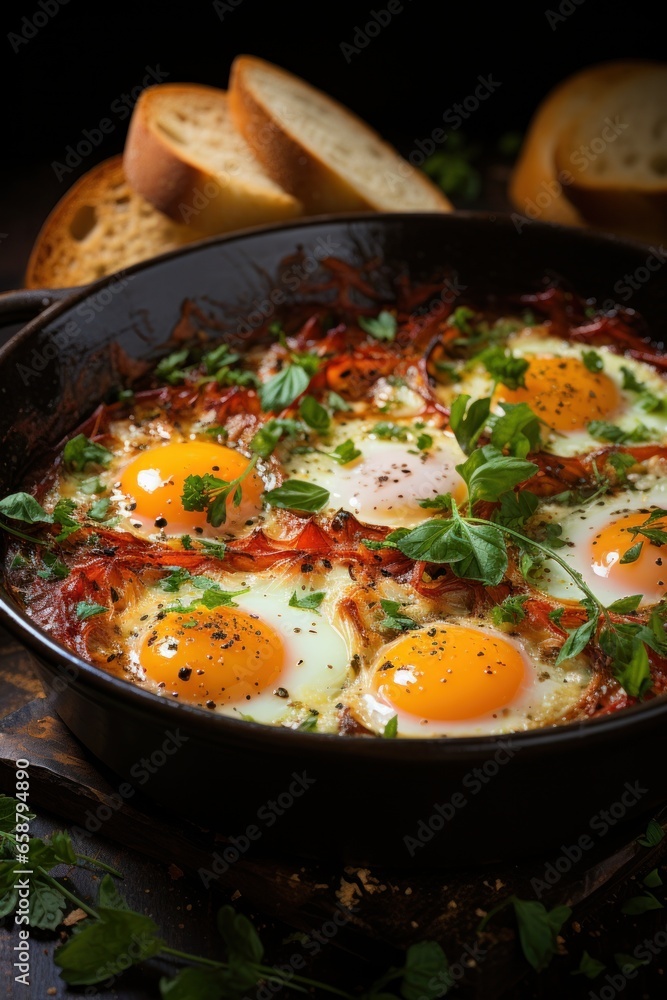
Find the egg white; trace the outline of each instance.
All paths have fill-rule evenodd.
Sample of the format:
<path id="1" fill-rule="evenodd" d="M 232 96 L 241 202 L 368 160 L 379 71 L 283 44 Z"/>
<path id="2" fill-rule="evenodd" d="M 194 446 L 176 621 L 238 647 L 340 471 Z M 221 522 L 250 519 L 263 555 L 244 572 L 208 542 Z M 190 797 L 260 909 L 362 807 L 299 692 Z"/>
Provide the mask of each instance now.
<path id="1" fill-rule="evenodd" d="M 548 522 L 560 525 L 562 529 L 560 540 L 566 544 L 558 548 L 558 555 L 579 572 L 596 597 L 606 605 L 637 592 L 629 589 L 610 577 L 606 577 L 595 572 L 589 554 L 591 543 L 596 534 L 625 513 L 667 507 L 667 478 L 645 477 L 644 488 L 626 489 L 573 508 L 556 503 L 541 505 L 530 524 L 536 526 Z M 584 596 L 574 580 L 553 559 L 546 559 L 533 577 L 535 584 L 552 597 L 562 601 L 581 601 Z M 665 592 L 667 595 L 667 556 L 665 556 Z M 639 606 L 647 606 L 655 601 L 646 598 Z M 632 543 L 632 538 L 628 536 L 628 548 Z M 656 557 L 662 551 L 655 547 Z"/>
<path id="2" fill-rule="evenodd" d="M 281 452 L 282 467 L 290 478 L 308 480 L 330 491 L 329 510 L 343 509 L 352 513 L 362 522 L 396 527 L 416 525 L 433 513 L 420 507 L 418 501 L 445 493 L 464 490 L 463 481 L 454 468 L 466 459 L 451 433 L 429 425 L 415 427 L 415 421 L 380 418 L 372 420 L 347 417 L 338 420 L 329 436 L 319 443 L 319 449 L 301 454 Z M 341 466 L 327 454 L 349 438 L 363 454 L 349 463 Z M 391 422 L 405 429 L 407 440 L 385 440 L 373 430 L 380 422 Z M 432 446 L 421 451 L 416 447 L 420 433 L 428 434 L 433 440 Z"/>
<path id="3" fill-rule="evenodd" d="M 317 732 L 336 731 L 338 726 L 336 705 L 341 691 L 351 675 L 350 658 L 346 643 L 333 621 L 335 610 L 334 602 L 325 598 L 317 612 L 288 606 L 295 589 L 300 598 L 317 587 L 302 589 L 303 583 L 285 578 L 271 579 L 263 576 L 225 573 L 216 576 L 216 581 L 223 590 L 234 591 L 250 588 L 249 592 L 236 596 L 234 601 L 238 608 L 258 618 L 276 631 L 284 643 L 285 662 L 282 674 L 272 687 L 240 703 L 219 704 L 212 710 L 222 715 L 245 718 L 266 724 L 296 727 L 312 712 L 318 712 Z M 159 691 L 142 670 L 140 651 L 143 639 L 151 630 L 160 612 L 177 602 L 186 607 L 195 607 L 202 591 L 187 582 L 175 593 L 166 593 L 157 587 L 147 589 L 123 620 L 121 627 L 125 635 L 128 650 L 127 667 L 135 682 L 154 690 L 163 697 L 169 697 L 169 691 Z M 280 688 L 287 692 L 287 697 L 275 694 Z"/>

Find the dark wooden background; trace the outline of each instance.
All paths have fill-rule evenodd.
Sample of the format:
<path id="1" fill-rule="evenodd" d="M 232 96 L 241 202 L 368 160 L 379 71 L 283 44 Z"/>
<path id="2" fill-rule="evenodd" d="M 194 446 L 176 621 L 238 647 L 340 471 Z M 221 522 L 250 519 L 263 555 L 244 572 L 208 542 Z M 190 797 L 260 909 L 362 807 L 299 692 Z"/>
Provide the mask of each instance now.
<path id="1" fill-rule="evenodd" d="M 231 58 L 240 50 L 259 54 L 298 72 L 352 106 L 408 155 L 442 123 L 444 113 L 474 90 L 479 77 L 491 75 L 500 85 L 459 130 L 483 146 L 484 189 L 476 205 L 503 208 L 508 165 L 495 154 L 498 137 L 524 128 L 538 100 L 562 77 L 587 63 L 624 56 L 665 57 L 664 35 L 656 21 L 657 5 L 645 2 L 617 8 L 603 2 L 508 5 L 405 3 L 390 25 L 348 61 L 340 50 L 384 3 L 267 5 L 255 0 L 235 0 L 221 16 L 212 2 L 196 0 L 169 6 L 119 0 L 111 7 L 70 0 L 17 52 L 8 40 L 39 7 L 29 0 L 3 5 L 0 71 L 5 86 L 3 155 L 0 159 L 0 291 L 20 286 L 29 250 L 45 216 L 69 184 L 98 161 L 121 150 L 127 122 L 113 116 L 115 130 L 64 180 L 57 179 L 52 163 L 108 114 L 115 99 L 142 80 L 147 66 L 161 66 L 171 80 L 193 80 L 224 87 Z M 492 934 L 479 940 L 474 932 L 481 915 L 513 891 L 530 898 L 530 879 L 549 859 L 536 843 L 535 856 L 518 866 L 468 871 L 453 870 L 416 877 L 397 872 L 344 870 L 281 858 L 243 857 L 217 885 L 205 891 L 195 872 L 219 845 L 214 834 L 162 817 L 150 804 L 132 802 L 99 832 L 78 841 L 79 850 L 116 866 L 125 874 L 123 891 L 132 906 L 155 917 L 170 945 L 215 957 L 219 954 L 214 922 L 216 907 L 230 900 L 257 920 L 266 941 L 269 961 L 280 965 L 299 953 L 307 959 L 306 974 L 352 990 L 369 985 L 413 940 L 439 939 L 452 963 L 463 962 L 467 974 L 454 991 L 462 998 L 556 998 L 591 995 L 653 998 L 665 995 L 665 961 L 662 953 L 633 980 L 610 986 L 604 976 L 618 976 L 614 958 L 667 927 L 666 909 L 631 918 L 620 913 L 623 899 L 638 892 L 645 872 L 663 864 L 663 847 L 651 852 L 635 846 L 648 818 L 640 815 L 603 842 L 560 882 L 547 901 L 573 904 L 574 918 L 564 932 L 561 955 L 538 977 L 522 959 L 510 915 L 495 920 Z M 32 759 L 32 803 L 38 812 L 37 833 L 81 822 L 87 808 L 113 790 L 113 778 L 100 772 L 52 715 L 24 651 L 0 629 L 0 790 L 11 793 L 16 755 Z M 15 986 L 11 966 L 16 935 L 10 923 L 0 934 L 0 996 L 32 998 L 81 996 L 65 990 L 52 963 L 55 935 L 34 933 L 31 987 Z M 155 1000 L 161 967 L 155 962 L 95 994 L 102 1000 Z M 344 900 L 354 906 L 344 927 L 312 957 L 312 942 Z M 585 948 L 608 965 L 594 982 L 570 975 Z M 95 897 L 95 878 L 78 871 L 70 876 L 78 892 Z M 466 947 L 482 944 L 484 959 L 475 962 Z M 309 41 L 303 42 L 295 24 L 306 26 Z"/>

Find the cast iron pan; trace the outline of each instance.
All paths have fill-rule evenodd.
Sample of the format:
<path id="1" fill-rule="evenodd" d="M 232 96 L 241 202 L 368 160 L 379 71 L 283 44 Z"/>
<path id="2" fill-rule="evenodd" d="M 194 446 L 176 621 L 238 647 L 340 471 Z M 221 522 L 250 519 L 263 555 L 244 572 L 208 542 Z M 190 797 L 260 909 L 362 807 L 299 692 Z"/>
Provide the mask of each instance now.
<path id="1" fill-rule="evenodd" d="M 616 824 L 627 814 L 651 808 L 666 799 L 667 699 L 660 699 L 599 720 L 501 738 L 383 740 L 300 733 L 220 717 L 137 689 L 87 664 L 53 641 L 22 613 L 1 590 L 1 621 L 30 649 L 58 713 L 83 744 L 124 781 L 181 814 L 211 823 L 241 844 L 346 862 L 444 867 L 533 854 L 574 842 L 604 812 Z M 285 262 L 300 248 L 302 268 L 328 254 L 356 265 L 377 260 L 377 280 L 386 288 L 392 275 L 408 268 L 412 277 L 429 276 L 449 264 L 472 295 L 486 291 L 523 292 L 538 286 L 546 272 L 560 275 L 583 295 L 632 306 L 642 313 L 658 340 L 667 322 L 667 288 L 663 276 L 648 269 L 649 248 L 590 233 L 532 223 L 519 232 L 510 218 L 459 212 L 453 215 L 370 215 L 314 220 L 292 226 L 262 229 L 190 246 L 58 298 L 63 293 L 10 293 L 0 299 L 6 322 L 48 306 L 0 351 L 0 496 L 18 489 L 28 468 L 37 462 L 126 379 L 120 351 L 134 359 L 154 358 L 178 321 L 186 299 L 233 328 L 250 316 L 256 324 L 280 291 L 288 303 L 301 289 Z M 627 301 L 627 275 L 637 287 Z"/>

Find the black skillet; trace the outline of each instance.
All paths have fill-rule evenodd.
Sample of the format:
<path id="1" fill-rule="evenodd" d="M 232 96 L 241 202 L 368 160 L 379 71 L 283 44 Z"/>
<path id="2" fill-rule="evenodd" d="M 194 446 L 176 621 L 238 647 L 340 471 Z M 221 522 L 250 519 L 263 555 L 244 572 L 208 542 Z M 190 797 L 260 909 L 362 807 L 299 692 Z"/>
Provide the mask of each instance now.
<path id="1" fill-rule="evenodd" d="M 241 850 L 248 842 L 323 859 L 436 867 L 538 854 L 575 842 L 583 833 L 602 837 L 604 828 L 666 800 L 667 699 L 656 700 L 606 718 L 502 738 L 382 740 L 302 733 L 224 718 L 137 689 L 80 660 L 41 631 L 0 589 L 1 622 L 30 650 L 59 715 L 87 748 L 131 786 L 187 816 L 216 824 L 220 831 L 236 837 Z M 415 279 L 450 266 L 471 295 L 487 291 L 524 292 L 538 286 L 545 272 L 560 275 L 582 294 L 606 303 L 617 300 L 642 312 L 656 341 L 662 338 L 667 318 L 667 282 L 647 265 L 651 249 L 592 233 L 474 213 L 449 215 L 373 215 L 315 220 L 292 226 L 263 229 L 187 247 L 70 293 L 12 293 L 0 298 L 0 320 L 10 322 L 45 309 L 0 350 L 0 496 L 20 488 L 26 471 L 122 384 L 124 367 L 117 344 L 130 359 L 154 358 L 176 324 L 186 299 L 233 328 L 251 313 L 253 325 L 276 299 L 299 296 L 298 265 L 306 274 L 327 254 L 356 265 L 378 260 L 377 281 L 387 288 L 390 276 L 406 269 Z"/>

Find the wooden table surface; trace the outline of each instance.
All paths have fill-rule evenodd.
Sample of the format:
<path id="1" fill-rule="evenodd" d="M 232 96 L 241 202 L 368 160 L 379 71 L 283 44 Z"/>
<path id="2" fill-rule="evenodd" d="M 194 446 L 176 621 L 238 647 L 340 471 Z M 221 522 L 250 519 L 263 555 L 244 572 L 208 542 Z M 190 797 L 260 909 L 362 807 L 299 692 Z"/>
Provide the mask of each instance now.
<path id="1" fill-rule="evenodd" d="M 280 965 L 301 954 L 306 960 L 304 974 L 351 990 L 366 987 L 413 942 L 431 937 L 441 943 L 451 963 L 466 971 L 454 991 L 462 1000 L 582 997 L 656 998 L 665 995 L 665 958 L 661 952 L 631 979 L 620 978 L 614 955 L 631 952 L 641 941 L 667 929 L 667 910 L 657 910 L 636 918 L 621 914 L 622 899 L 638 892 L 645 874 L 657 866 L 667 880 L 663 864 L 667 841 L 650 852 L 635 845 L 649 818 L 639 814 L 599 845 L 562 878 L 546 901 L 551 905 L 564 902 L 574 907 L 573 920 L 563 929 L 562 952 L 542 975 L 534 974 L 521 955 L 511 915 L 493 921 L 493 934 L 480 939 L 475 932 L 481 914 L 514 892 L 523 898 L 533 898 L 529 880 L 544 869 L 545 859 L 536 844 L 536 857 L 521 864 L 467 871 L 435 872 L 417 877 L 398 872 L 344 869 L 277 858 L 241 858 L 220 881 L 205 890 L 195 871 L 216 847 L 216 835 L 163 817 L 149 802 L 125 807 L 102 830 L 75 842 L 80 851 L 114 866 L 125 874 L 122 890 L 131 906 L 154 917 L 171 946 L 219 958 L 215 912 L 226 901 L 248 913 L 261 929 L 270 962 Z M 0 726 L 0 792 L 13 793 L 13 759 L 29 751 L 33 756 L 32 806 L 39 813 L 32 830 L 38 834 L 81 823 L 88 802 L 113 792 L 113 782 L 66 732 L 45 701 L 26 652 L 0 628 Z M 30 988 L 14 984 L 11 965 L 17 930 L 7 920 L 0 932 L 0 996 L 37 998 L 82 996 L 65 988 L 51 959 L 59 936 L 34 931 Z M 32 184 L 33 210 L 25 220 L 15 206 L 27 204 L 23 198 L 7 205 L 3 228 L 11 235 L 0 246 L 0 288 L 16 287 L 38 222 L 50 207 Z M 127 973 L 109 989 L 94 991 L 99 1000 L 157 1000 L 158 980 L 165 967 L 155 962 Z M 605 972 L 594 981 L 572 976 L 584 949 L 607 964 Z M 96 878 L 77 869 L 70 882 L 79 894 L 94 895 Z M 331 937 L 322 931 L 344 904 L 345 924 Z M 500 198 L 491 192 L 489 203 L 496 207 Z M 500 190 L 502 176 L 491 182 Z M 654 890 L 665 901 L 665 889 Z M 30 178 L 17 182 L 29 187 Z"/>

